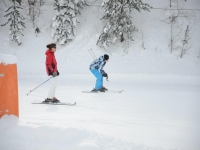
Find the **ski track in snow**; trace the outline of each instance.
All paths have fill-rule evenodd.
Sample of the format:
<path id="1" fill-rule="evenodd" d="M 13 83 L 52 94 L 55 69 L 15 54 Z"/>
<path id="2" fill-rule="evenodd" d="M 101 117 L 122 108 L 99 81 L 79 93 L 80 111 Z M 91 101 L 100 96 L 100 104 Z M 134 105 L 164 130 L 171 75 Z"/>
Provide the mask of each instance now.
<path id="1" fill-rule="evenodd" d="M 119 150 L 124 149 L 128 150 L 137 149 L 137 150 L 150 149 L 154 150 L 159 149 L 181 149 L 185 150 L 189 149 L 196 150 L 199 148 L 199 127 L 200 123 L 199 116 L 199 93 L 200 85 L 199 78 L 188 79 L 183 77 L 178 80 L 176 76 L 168 78 L 157 76 L 154 81 L 153 76 L 148 78 L 129 75 L 129 80 L 123 78 L 124 75 L 110 75 L 110 82 L 104 81 L 106 87 L 113 90 L 120 89 L 124 89 L 123 93 L 81 93 L 83 89 L 89 90 L 94 83 L 95 80 L 88 75 L 69 75 L 66 77 L 60 77 L 56 94 L 59 99 L 63 102 L 77 102 L 77 106 L 34 105 L 30 102 L 38 101 L 42 101 L 46 96 L 48 89 L 48 83 L 39 88 L 28 96 L 26 96 L 26 92 L 42 79 L 46 77 L 39 78 L 37 77 L 19 77 L 19 101 L 20 119 L 6 116 L 0 120 L 0 131 L 4 136 L 0 136 L 0 140 L 3 141 L 0 145 L 0 149 L 20 149 L 19 146 L 23 149 L 68 149 L 72 150 L 81 149 L 93 150 L 100 149 L 117 149 Z M 160 78 L 164 80 L 156 80 Z"/>

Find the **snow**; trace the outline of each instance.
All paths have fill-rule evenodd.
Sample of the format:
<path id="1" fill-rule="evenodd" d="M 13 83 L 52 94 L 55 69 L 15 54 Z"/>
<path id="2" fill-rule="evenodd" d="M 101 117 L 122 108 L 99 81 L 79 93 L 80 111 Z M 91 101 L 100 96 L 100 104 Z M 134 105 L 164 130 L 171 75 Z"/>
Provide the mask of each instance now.
<path id="1" fill-rule="evenodd" d="M 16 57 L 12 55 L 8 55 L 0 53 L 0 65 L 1 63 L 5 65 L 12 64 L 16 64 L 17 62 L 17 58 Z"/>
<path id="2" fill-rule="evenodd" d="M 17 61 L 19 92 L 19 118 L 12 115 L 4 115 L 0 120 L 0 150 L 51 150 L 55 149 L 62 150 L 145 150 L 200 150 L 200 130 L 200 103 L 199 99 L 200 95 L 200 59 L 198 58 L 199 52 L 199 21 L 200 14 L 196 11 L 197 21 L 191 33 L 191 41 L 192 47 L 181 59 L 177 51 L 171 54 L 168 46 L 169 34 L 169 26 L 160 21 L 167 17 L 158 10 L 151 10 L 151 12 L 139 13 L 136 10 L 133 20 L 135 26 L 143 31 L 145 51 L 141 46 L 142 42 L 140 32 L 134 34 L 135 41 L 127 51 L 128 53 L 124 52 L 124 46 L 118 45 L 116 47 L 110 46 L 108 52 L 95 45 L 106 22 L 101 21 L 103 11 L 94 6 L 81 11 L 80 23 L 77 26 L 77 34 L 73 41 L 64 46 L 57 46 L 56 56 L 60 75 L 58 78 L 56 97 L 63 102 L 72 103 L 77 101 L 77 106 L 34 105 L 30 102 L 43 101 L 47 94 L 49 85 L 48 82 L 44 84 L 27 96 L 28 92 L 49 78 L 46 74 L 45 65 L 45 57 L 46 45 L 52 42 L 50 23 L 55 15 L 49 5 L 41 16 L 39 24 L 41 31 L 38 36 L 34 35 L 34 28 L 31 32 L 31 24 L 26 23 L 27 28 L 24 31 L 24 38 L 21 39 L 23 44 L 19 46 L 10 41 L 8 33 L 9 27 L 0 28 L 0 41 L 1 45 L 0 54 L 0 59 L 5 58 L 1 56 L 12 55 L 13 61 L 6 57 L 5 62 L 9 63 Z M 89 65 L 94 59 L 87 50 L 92 49 L 96 57 L 100 56 L 106 53 L 109 54 L 110 58 L 104 69 L 108 73 L 109 81 L 104 80 L 104 86 L 111 90 L 125 90 L 121 93 L 82 93 L 83 90 L 90 90 L 94 85 L 95 79 L 89 70 Z M 163 0 L 162 3 L 156 3 L 150 0 L 149 3 L 155 7 L 164 7 L 169 2 Z M 197 8 L 200 4 L 198 0 L 193 0 L 188 3 L 188 8 Z"/>
<path id="3" fill-rule="evenodd" d="M 187 76 L 161 75 L 109 74 L 110 82 L 105 82 L 105 86 L 115 90 L 124 89 L 121 94 L 111 93 L 90 94 L 80 92 L 84 89 L 90 89 L 93 84 L 95 79 L 89 74 L 82 75 L 78 74 L 69 74 L 63 77 L 60 76 L 56 95 L 64 102 L 77 102 L 77 106 L 72 106 L 32 105 L 31 102 L 43 100 L 47 93 L 48 87 L 48 83 L 44 85 L 27 97 L 26 93 L 36 85 L 35 83 L 40 83 L 47 78 L 43 76 L 23 76 L 19 77 L 20 113 L 19 119 L 12 116 L 4 116 L 0 121 L 0 130 L 1 134 L 0 139 L 2 142 L 0 149 L 5 147 L 12 150 L 18 147 L 21 149 L 52 149 L 54 148 L 63 149 L 67 148 L 72 149 L 133 149 L 141 150 L 146 149 L 193 149 L 195 150 L 199 148 L 199 122 L 200 124 L 199 101 L 200 77 Z"/>

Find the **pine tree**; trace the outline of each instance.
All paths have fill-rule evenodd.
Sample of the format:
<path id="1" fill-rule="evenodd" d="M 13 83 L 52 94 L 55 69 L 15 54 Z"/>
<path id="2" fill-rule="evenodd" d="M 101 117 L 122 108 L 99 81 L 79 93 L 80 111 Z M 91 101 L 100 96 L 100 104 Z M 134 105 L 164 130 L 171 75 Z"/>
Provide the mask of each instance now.
<path id="1" fill-rule="evenodd" d="M 29 6 L 28 12 L 28 16 L 29 16 L 31 21 L 33 25 L 33 28 L 37 29 L 35 28 L 37 28 L 37 24 L 39 17 L 41 13 L 41 7 L 44 3 L 43 4 L 42 0 L 28 0 L 26 4 Z"/>
<path id="2" fill-rule="evenodd" d="M 83 5 L 86 5 L 86 2 L 83 0 L 78 0 L 80 1 L 74 0 L 63 0 L 59 2 L 57 1 L 59 0 L 55 0 L 54 9 L 57 10 L 57 15 L 53 18 L 53 22 L 52 27 L 53 27 L 52 32 L 52 36 L 57 43 L 61 44 L 65 44 L 73 40 L 76 33 L 76 23 L 78 22 L 77 17 L 78 13 L 79 15 L 80 13 L 79 9 L 82 8 Z"/>
<path id="3" fill-rule="evenodd" d="M 129 41 L 133 40 L 132 34 L 136 31 L 137 31 L 136 27 L 133 24 L 131 19 L 131 15 L 130 15 L 133 9 L 135 9 L 140 12 L 141 10 L 145 10 L 149 11 L 149 7 L 150 9 L 152 7 L 147 4 L 145 4 L 140 0 L 108 0 L 102 2 L 102 7 L 105 9 L 105 13 L 102 19 L 104 20 L 108 20 L 108 21 L 105 26 L 104 26 L 101 34 L 97 42 L 100 46 L 106 49 L 110 44 L 114 44 L 118 38 L 121 42 L 124 42 L 124 40 L 127 40 L 127 43 L 131 43 Z"/>
<path id="4" fill-rule="evenodd" d="M 12 0 L 13 6 L 11 6 L 4 12 L 9 12 L 3 17 L 9 17 L 8 21 L 6 23 L 1 25 L 2 26 L 4 26 L 10 23 L 10 33 L 12 41 L 16 42 L 17 43 L 19 44 L 17 45 L 21 45 L 22 41 L 21 43 L 19 35 L 20 34 L 24 36 L 23 32 L 23 28 L 26 28 L 24 22 L 21 21 L 25 19 L 24 18 L 20 13 L 19 9 L 24 9 L 21 7 L 17 5 L 21 5 L 21 0 Z"/>

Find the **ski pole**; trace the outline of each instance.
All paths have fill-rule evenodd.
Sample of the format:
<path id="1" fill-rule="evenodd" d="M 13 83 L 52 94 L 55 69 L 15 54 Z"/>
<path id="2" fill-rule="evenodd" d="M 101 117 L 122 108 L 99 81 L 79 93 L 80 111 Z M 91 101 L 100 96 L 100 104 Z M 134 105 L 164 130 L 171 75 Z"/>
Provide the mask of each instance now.
<path id="1" fill-rule="evenodd" d="M 92 49 L 90 49 L 93 54 L 95 58 L 96 60 L 97 58 Z"/>
<path id="2" fill-rule="evenodd" d="M 92 50 L 91 48 L 90 50 L 88 50 L 90 54 L 93 58 L 94 59 L 96 59 L 96 57 L 93 51 Z"/>
<path id="3" fill-rule="evenodd" d="M 41 84 L 36 87 L 32 90 L 31 89 L 29 93 L 27 93 L 27 96 L 36 89 L 51 79 L 53 76 L 51 77 L 47 80 L 45 81 Z"/>
<path id="4" fill-rule="evenodd" d="M 91 52 L 90 50 L 92 49 L 88 50 L 93 59 L 95 59 L 95 57 Z"/>

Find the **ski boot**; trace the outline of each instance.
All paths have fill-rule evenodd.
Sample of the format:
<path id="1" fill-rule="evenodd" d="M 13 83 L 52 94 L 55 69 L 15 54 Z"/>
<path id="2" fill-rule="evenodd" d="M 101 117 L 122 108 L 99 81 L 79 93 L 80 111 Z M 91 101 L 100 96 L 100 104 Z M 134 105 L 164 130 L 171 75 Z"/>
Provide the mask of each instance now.
<path id="1" fill-rule="evenodd" d="M 54 103 L 60 103 L 60 101 L 56 98 L 54 96 L 51 102 Z"/>
<path id="2" fill-rule="evenodd" d="M 105 89 L 104 88 L 100 88 L 99 90 L 98 88 L 98 91 L 103 92 L 105 92 Z"/>
<path id="3" fill-rule="evenodd" d="M 97 93 L 99 91 L 97 89 L 93 89 L 91 92 Z"/>
<path id="4" fill-rule="evenodd" d="M 47 98 L 41 103 L 47 103 L 52 102 L 52 99 L 48 98 Z"/>
<path id="5" fill-rule="evenodd" d="M 103 86 L 102 85 L 102 89 L 105 89 L 103 90 L 108 91 L 108 89 Z"/>

